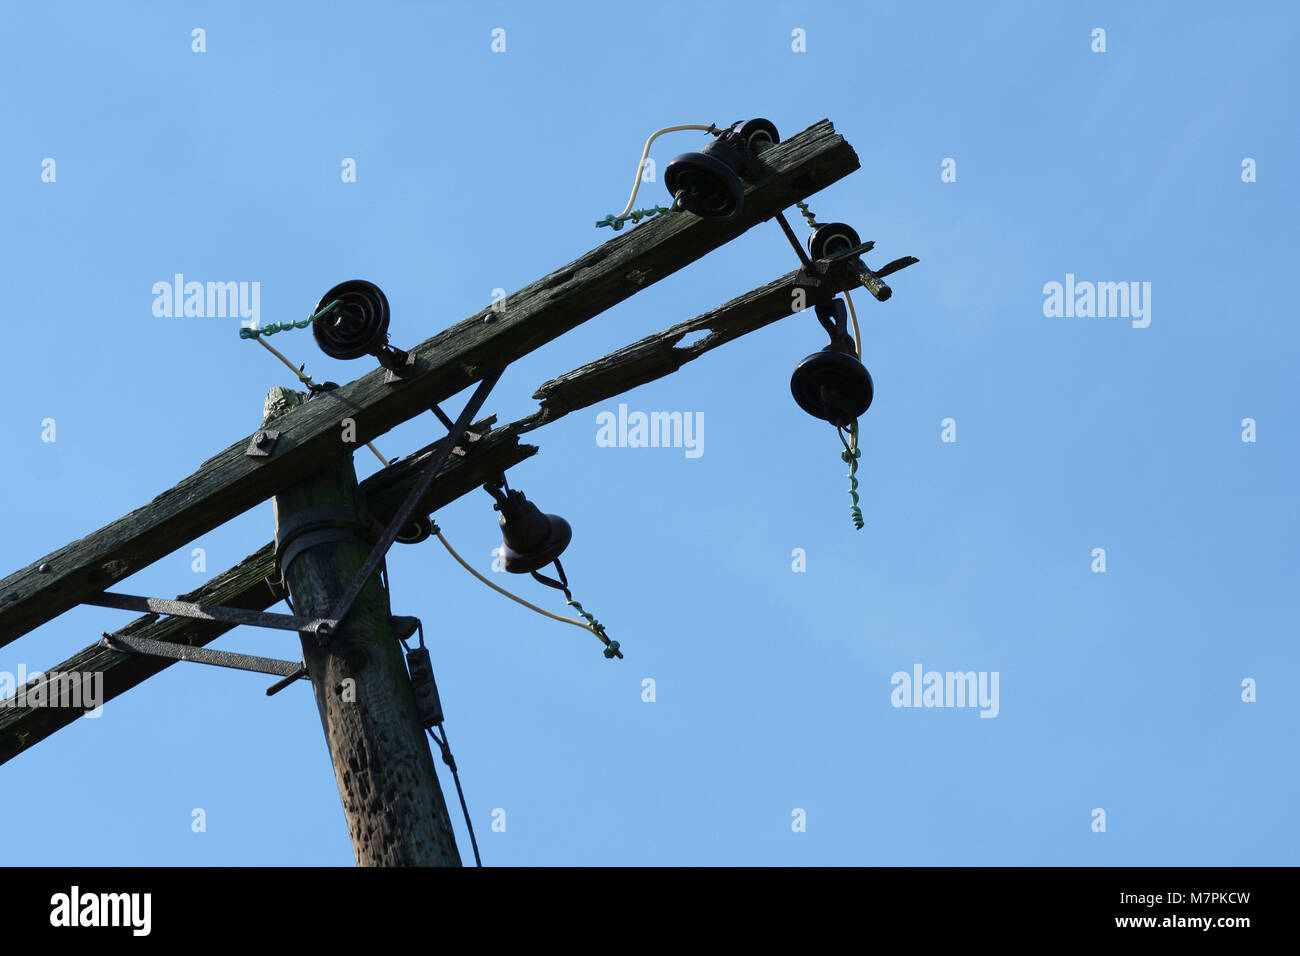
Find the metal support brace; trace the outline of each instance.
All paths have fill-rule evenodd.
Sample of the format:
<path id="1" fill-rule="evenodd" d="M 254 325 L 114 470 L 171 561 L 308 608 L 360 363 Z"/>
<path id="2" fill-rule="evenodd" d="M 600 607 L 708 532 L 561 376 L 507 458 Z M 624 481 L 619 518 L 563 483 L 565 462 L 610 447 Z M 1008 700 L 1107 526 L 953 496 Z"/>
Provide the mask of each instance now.
<path id="1" fill-rule="evenodd" d="M 331 618 L 311 618 L 109 592 L 87 598 L 81 603 L 99 606 L 293 631 L 313 636 L 323 644 L 337 632 L 340 621 L 346 616 L 365 584 L 380 566 L 399 533 L 413 517 L 416 507 L 463 436 L 502 373 L 498 370 L 482 379 L 456 422 L 452 424 L 442 450 L 427 465 L 411 488 L 405 500 L 375 543 L 366 561 L 336 605 Z M 277 560 L 282 572 L 303 549 L 343 536 L 352 537 L 371 530 L 362 523 L 346 520 L 344 514 L 309 514 L 301 524 L 281 532 L 277 545 Z"/>
<path id="2" fill-rule="evenodd" d="M 100 645 L 107 648 L 138 654 L 206 664 L 273 675 L 285 678 L 305 679 L 307 674 L 303 664 L 162 641 L 126 635 L 104 634 Z"/>
<path id="3" fill-rule="evenodd" d="M 320 639 L 330 637 L 336 629 L 336 621 L 329 619 L 307 618 L 268 612 L 261 612 L 244 609 L 144 597 L 113 592 L 104 592 L 85 599 L 82 603 L 91 605 L 144 612 L 278 629 L 310 634 Z"/>
<path id="4" fill-rule="evenodd" d="M 450 431 L 441 451 L 429 462 L 411 487 L 406 497 L 379 538 L 365 562 L 332 610 L 330 623 L 332 627 L 344 620 L 369 579 L 377 570 L 400 533 L 415 514 L 416 509 L 471 422 L 480 409 L 503 370 L 498 370 L 487 375 L 482 379 Z"/>

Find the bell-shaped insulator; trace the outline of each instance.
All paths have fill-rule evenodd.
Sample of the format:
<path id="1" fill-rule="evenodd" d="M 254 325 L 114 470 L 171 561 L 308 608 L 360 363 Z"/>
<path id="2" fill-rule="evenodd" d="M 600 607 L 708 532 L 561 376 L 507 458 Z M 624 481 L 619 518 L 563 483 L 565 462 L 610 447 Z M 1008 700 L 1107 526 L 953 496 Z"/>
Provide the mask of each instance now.
<path id="1" fill-rule="evenodd" d="M 791 378 L 791 391 L 798 405 L 811 415 L 846 429 L 871 406 L 874 392 L 873 382 L 865 366 L 853 355 L 832 345 L 823 350 L 808 356 L 798 364 Z"/>
<path id="2" fill-rule="evenodd" d="M 518 490 L 502 491 L 491 486 L 485 486 L 497 501 L 493 509 L 500 512 L 499 521 L 503 536 L 502 552 L 504 569 L 511 573 L 526 573 L 539 570 L 557 559 L 568 546 L 572 537 L 571 527 L 564 518 L 551 514 L 544 514 Z"/>

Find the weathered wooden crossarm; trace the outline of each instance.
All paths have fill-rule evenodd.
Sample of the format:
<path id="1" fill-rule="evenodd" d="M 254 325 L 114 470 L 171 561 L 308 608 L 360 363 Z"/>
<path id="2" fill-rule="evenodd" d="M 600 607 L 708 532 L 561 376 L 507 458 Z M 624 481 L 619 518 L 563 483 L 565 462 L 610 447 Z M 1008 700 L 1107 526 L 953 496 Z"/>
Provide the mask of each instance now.
<path id="1" fill-rule="evenodd" d="M 537 453 L 537 446 L 519 444 L 516 437 L 501 430 L 488 432 L 493 419 L 488 418 L 472 426 L 475 432 L 486 436 L 466 444 L 470 450 L 465 456 L 454 455 L 440 473 L 423 504 L 429 513 L 472 491 L 493 476 Z M 28 698 L 39 684 L 50 690 L 51 675 L 102 672 L 104 700 L 111 700 L 175 663 L 165 659 L 115 651 L 95 642 L 24 686 L 21 693 Z M 284 596 L 267 581 L 275 577 L 274 544 L 268 544 L 242 562 L 182 598 L 189 601 L 264 612 Z M 0 764 L 5 762 L 79 718 L 81 711 L 54 706 L 0 706 Z M 383 522 L 394 511 L 424 464 L 437 451 L 440 441 L 367 478 L 360 486 L 371 514 Z M 208 645 L 235 625 L 177 617 L 160 618 L 153 614 L 136 618 L 115 633 L 196 647 Z M 287 657 L 297 648 L 296 640 L 271 632 L 262 646 L 282 648 Z"/>
<path id="2" fill-rule="evenodd" d="M 543 402 L 540 411 L 461 444 L 464 455 L 453 455 L 436 482 L 424 510 L 432 512 L 536 452 L 536 446 L 515 444 L 518 435 L 677 370 L 684 364 L 740 336 L 793 315 L 798 291 L 810 306 L 817 296 L 828 296 L 859 287 L 861 280 L 856 264 L 843 260 L 831 263 L 817 285 L 800 269 L 698 316 L 640 340 L 543 384 L 533 396 Z M 269 544 L 185 599 L 262 610 L 281 600 L 265 583 L 274 573 L 274 547 Z M 117 653 L 93 644 L 51 670 L 55 673 L 104 671 L 105 699 L 111 699 L 171 665 L 172 661 Z M 0 764 L 77 719 L 79 713 L 51 708 L 28 707 L 17 709 L 0 708 Z M 395 511 L 437 444 L 394 463 L 361 483 L 369 512 L 383 521 Z M 205 645 L 230 629 L 228 625 L 175 618 L 160 620 L 148 615 L 131 623 L 121 633 L 198 646 Z M 711 334 L 682 348 L 676 345 L 684 336 L 707 329 Z M 823 332 L 809 320 L 810 342 L 819 341 Z M 493 418 L 474 425 L 475 434 L 485 432 Z"/>
<path id="3" fill-rule="evenodd" d="M 882 280 L 887 276 L 919 262 L 917 258 L 909 255 L 893 260 L 877 271 L 873 271 L 857 256 L 850 257 L 849 261 L 853 263 L 858 270 L 863 286 L 879 301 L 887 301 L 892 295 L 892 289 Z"/>
<path id="4" fill-rule="evenodd" d="M 858 263 L 843 259 L 830 261 L 816 286 L 803 270 L 792 272 L 762 287 L 746 293 L 710 311 L 642 339 L 601 358 L 544 383 L 532 396 L 543 403 L 537 413 L 504 426 L 503 431 L 527 432 L 560 417 L 672 373 L 686 363 L 734 339 L 793 315 L 797 306 L 811 306 L 818 296 L 831 296 L 860 287 L 862 281 Z M 810 352 L 814 343 L 824 345 L 824 334 L 815 322 L 809 321 Z M 685 346 L 677 345 L 685 336 L 708 329 L 710 334 Z"/>
<path id="5" fill-rule="evenodd" d="M 269 457 L 248 457 L 250 435 L 205 462 L 199 470 L 143 507 L 101 529 L 50 554 L 0 581 L 0 647 L 12 640 L 309 475 L 351 450 L 342 443 L 341 420 L 352 418 L 358 441 L 367 441 L 424 412 L 499 367 L 521 357 L 692 262 L 778 212 L 854 171 L 859 165 L 855 152 L 824 120 L 761 154 L 767 172 L 746 190 L 743 208 L 732 222 L 704 221 L 688 213 L 665 214 L 623 233 L 540 280 L 430 338 L 409 350 L 415 359 L 412 373 L 399 384 L 388 384 L 382 368 L 321 396 L 276 422 L 281 434 Z"/>

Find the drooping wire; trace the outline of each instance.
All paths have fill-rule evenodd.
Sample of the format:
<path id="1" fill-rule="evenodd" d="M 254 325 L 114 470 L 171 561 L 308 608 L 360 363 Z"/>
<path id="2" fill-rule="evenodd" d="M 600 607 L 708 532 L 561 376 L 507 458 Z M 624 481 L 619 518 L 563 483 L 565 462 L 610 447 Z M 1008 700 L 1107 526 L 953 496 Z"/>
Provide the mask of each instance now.
<path id="1" fill-rule="evenodd" d="M 455 550 L 439 530 L 435 534 L 448 552 L 463 568 L 480 581 L 499 593 L 529 609 L 554 620 L 573 625 L 601 636 L 601 632 L 596 630 L 598 623 L 591 619 L 595 626 L 575 619 L 555 614 L 530 603 L 496 584 L 481 574 L 464 560 Z M 580 606 L 575 603 L 574 606 L 586 617 Z"/>
<path id="2" fill-rule="evenodd" d="M 598 623 L 583 611 L 580 605 L 574 604 L 580 613 L 593 623 L 587 623 L 571 618 L 555 614 L 537 606 L 501 587 L 484 576 L 469 564 L 454 548 L 441 531 L 435 527 L 434 534 L 455 561 L 473 576 L 492 589 L 513 601 L 548 618 L 593 632 L 608 645 L 610 643 Z M 372 443 L 367 442 L 367 446 L 386 468 L 391 462 L 383 456 Z"/>
<path id="3" fill-rule="evenodd" d="M 850 314 L 852 322 L 854 334 L 854 344 L 856 357 L 861 361 L 862 355 L 861 335 L 858 321 L 851 296 L 847 289 L 844 293 Z"/>
<path id="4" fill-rule="evenodd" d="M 651 144 L 659 136 L 665 133 L 677 131 L 696 130 L 707 132 L 717 136 L 723 132 L 712 124 L 706 125 L 687 124 L 667 127 L 656 131 L 647 139 L 637 167 L 632 192 L 624 209 L 619 215 L 608 215 L 602 220 L 595 222 L 597 227 L 610 226 L 616 231 L 620 230 L 624 222 L 630 219 L 635 223 L 641 218 L 671 211 L 656 205 L 652 209 L 631 210 L 642 181 L 642 174 Z"/>
<path id="5" fill-rule="evenodd" d="M 426 729 L 430 736 L 438 745 L 444 762 L 452 772 L 467 829 L 469 833 L 477 867 L 481 867 L 482 863 L 471 818 L 458 773 L 458 768 L 451 751 L 440 704 L 437 706 L 436 725 L 441 731 L 441 737 L 436 734 L 432 726 Z M 419 640 L 419 649 L 427 652 L 422 623 L 417 620 L 416 626 Z M 399 638 L 400 643 L 409 656 L 411 652 L 404 638 Z M 432 681 L 432 670 L 430 666 L 430 678 Z"/>
<path id="6" fill-rule="evenodd" d="M 471 818 L 468 809 L 463 790 L 458 774 L 458 770 L 449 746 L 445 726 L 441 726 L 442 736 L 438 737 L 433 728 L 428 729 L 429 736 L 439 745 L 444 762 L 451 770 L 465 821 L 471 839 L 471 843 L 477 867 L 482 867 L 482 863 Z"/>
<path id="7" fill-rule="evenodd" d="M 548 618 L 584 629 L 596 634 L 607 646 L 611 643 L 604 633 L 603 628 L 575 602 L 570 602 L 589 623 L 549 612 L 521 598 L 486 578 L 464 560 L 440 531 L 436 530 L 436 536 L 452 557 L 464 568 L 480 581 L 499 593 L 521 605 Z M 290 360 L 263 339 L 255 340 L 288 367 L 313 394 L 329 390 L 330 385 L 319 385 L 299 367 L 294 366 Z M 366 446 L 384 467 L 388 467 L 391 463 L 372 442 L 365 442 Z"/>

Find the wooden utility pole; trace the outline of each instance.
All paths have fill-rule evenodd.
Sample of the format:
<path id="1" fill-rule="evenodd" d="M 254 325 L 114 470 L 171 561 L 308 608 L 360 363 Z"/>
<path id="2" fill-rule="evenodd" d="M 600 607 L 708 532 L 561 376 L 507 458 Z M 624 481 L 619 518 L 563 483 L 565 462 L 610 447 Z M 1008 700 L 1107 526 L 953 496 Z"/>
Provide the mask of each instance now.
<path id="1" fill-rule="evenodd" d="M 356 860 L 361 866 L 457 866 L 461 863 L 425 732 L 421 726 L 401 649 L 393 630 L 388 596 L 378 573 L 368 581 L 337 634 L 323 644 L 313 635 L 302 635 L 303 660 L 310 676 L 333 764 Z M 281 561 L 290 561 L 284 572 L 296 615 L 325 617 L 365 562 L 369 548 L 358 529 L 364 527 L 366 514 L 359 501 L 357 480 L 351 456 L 345 456 L 313 476 L 273 496 Z M 276 386 L 267 397 L 264 425 L 308 400 L 306 395 Z"/>

